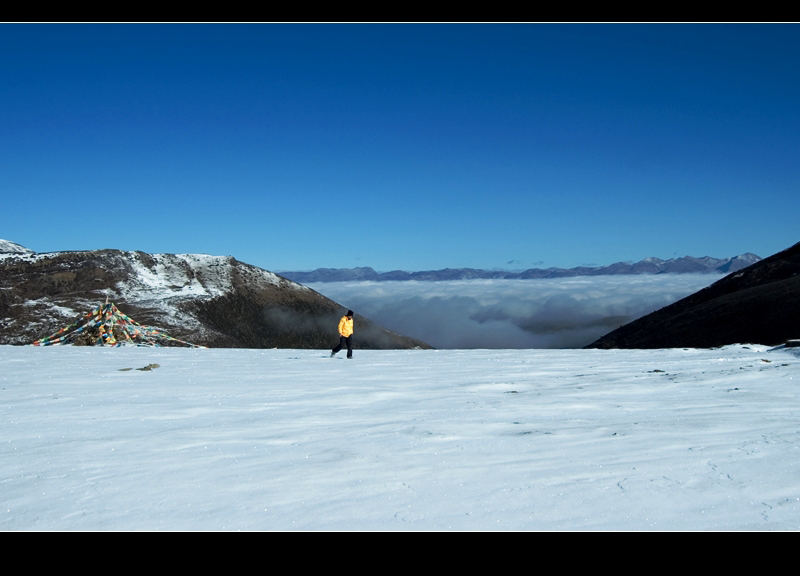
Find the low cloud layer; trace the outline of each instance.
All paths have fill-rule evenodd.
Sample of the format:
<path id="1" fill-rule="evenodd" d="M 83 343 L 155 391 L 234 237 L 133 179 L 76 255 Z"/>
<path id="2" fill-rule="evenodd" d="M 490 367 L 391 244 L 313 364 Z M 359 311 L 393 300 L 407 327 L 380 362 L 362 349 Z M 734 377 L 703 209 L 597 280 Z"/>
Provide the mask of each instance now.
<path id="1" fill-rule="evenodd" d="M 479 280 L 436 282 L 351 282 L 310 284 L 311 288 L 393 331 L 422 340 L 440 349 L 513 348 L 580 348 L 622 325 L 691 294 L 722 278 L 715 274 L 684 274 L 680 275 L 630 275 L 530 280 Z"/>

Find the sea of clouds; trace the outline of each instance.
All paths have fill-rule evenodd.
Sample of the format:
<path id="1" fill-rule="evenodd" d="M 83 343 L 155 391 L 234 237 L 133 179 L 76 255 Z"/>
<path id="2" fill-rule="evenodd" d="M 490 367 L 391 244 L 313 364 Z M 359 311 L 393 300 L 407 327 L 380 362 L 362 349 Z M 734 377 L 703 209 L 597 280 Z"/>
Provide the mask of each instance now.
<path id="1" fill-rule="evenodd" d="M 672 303 L 710 285 L 722 277 L 717 274 L 585 276 L 553 279 L 509 280 L 471 280 L 432 282 L 412 281 L 379 282 L 369 281 L 308 284 L 311 288 L 393 331 L 425 341 L 437 349 L 581 348 L 622 325 Z"/>

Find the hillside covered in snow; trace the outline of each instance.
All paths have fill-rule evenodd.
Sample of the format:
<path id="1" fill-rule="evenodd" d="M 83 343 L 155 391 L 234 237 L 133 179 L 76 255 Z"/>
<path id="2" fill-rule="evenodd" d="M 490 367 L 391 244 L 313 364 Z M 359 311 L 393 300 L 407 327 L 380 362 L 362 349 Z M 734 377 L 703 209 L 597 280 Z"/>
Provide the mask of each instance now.
<path id="1" fill-rule="evenodd" d="M 66 326 L 108 299 L 139 323 L 157 326 L 176 338 L 211 347 L 286 348 L 330 348 L 336 343 L 336 324 L 346 308 L 310 289 L 266 270 L 240 262 L 231 257 L 196 254 L 159 254 L 114 250 L 58 252 L 38 254 L 8 242 L 1 246 L 9 251 L 0 253 L 0 344 L 28 344 Z M 407 338 L 378 326 L 366 318 L 356 315 L 356 326 L 359 332 L 358 347 L 377 349 L 427 347 L 425 343 Z"/>

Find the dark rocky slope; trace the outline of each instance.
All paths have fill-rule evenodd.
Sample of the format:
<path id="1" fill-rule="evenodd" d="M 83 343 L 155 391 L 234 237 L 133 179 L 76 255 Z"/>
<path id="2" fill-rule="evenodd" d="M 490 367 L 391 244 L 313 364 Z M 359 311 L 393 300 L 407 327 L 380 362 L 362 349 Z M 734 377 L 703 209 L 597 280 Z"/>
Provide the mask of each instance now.
<path id="1" fill-rule="evenodd" d="M 800 336 L 800 242 L 794 246 L 723 278 L 705 289 L 619 328 L 594 342 L 585 348 L 641 348 L 714 347 L 738 343 L 755 343 L 767 345 L 777 345 Z"/>

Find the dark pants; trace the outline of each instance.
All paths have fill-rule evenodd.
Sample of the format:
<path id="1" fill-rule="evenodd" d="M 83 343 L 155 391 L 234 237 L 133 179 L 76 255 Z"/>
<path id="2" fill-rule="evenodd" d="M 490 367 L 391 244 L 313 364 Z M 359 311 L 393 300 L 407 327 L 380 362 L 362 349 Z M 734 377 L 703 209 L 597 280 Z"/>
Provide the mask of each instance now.
<path id="1" fill-rule="evenodd" d="M 340 340 L 338 344 L 332 351 L 332 355 L 334 355 L 340 351 L 346 344 L 347 348 L 347 358 L 352 358 L 352 336 L 346 337 L 340 335 Z"/>

